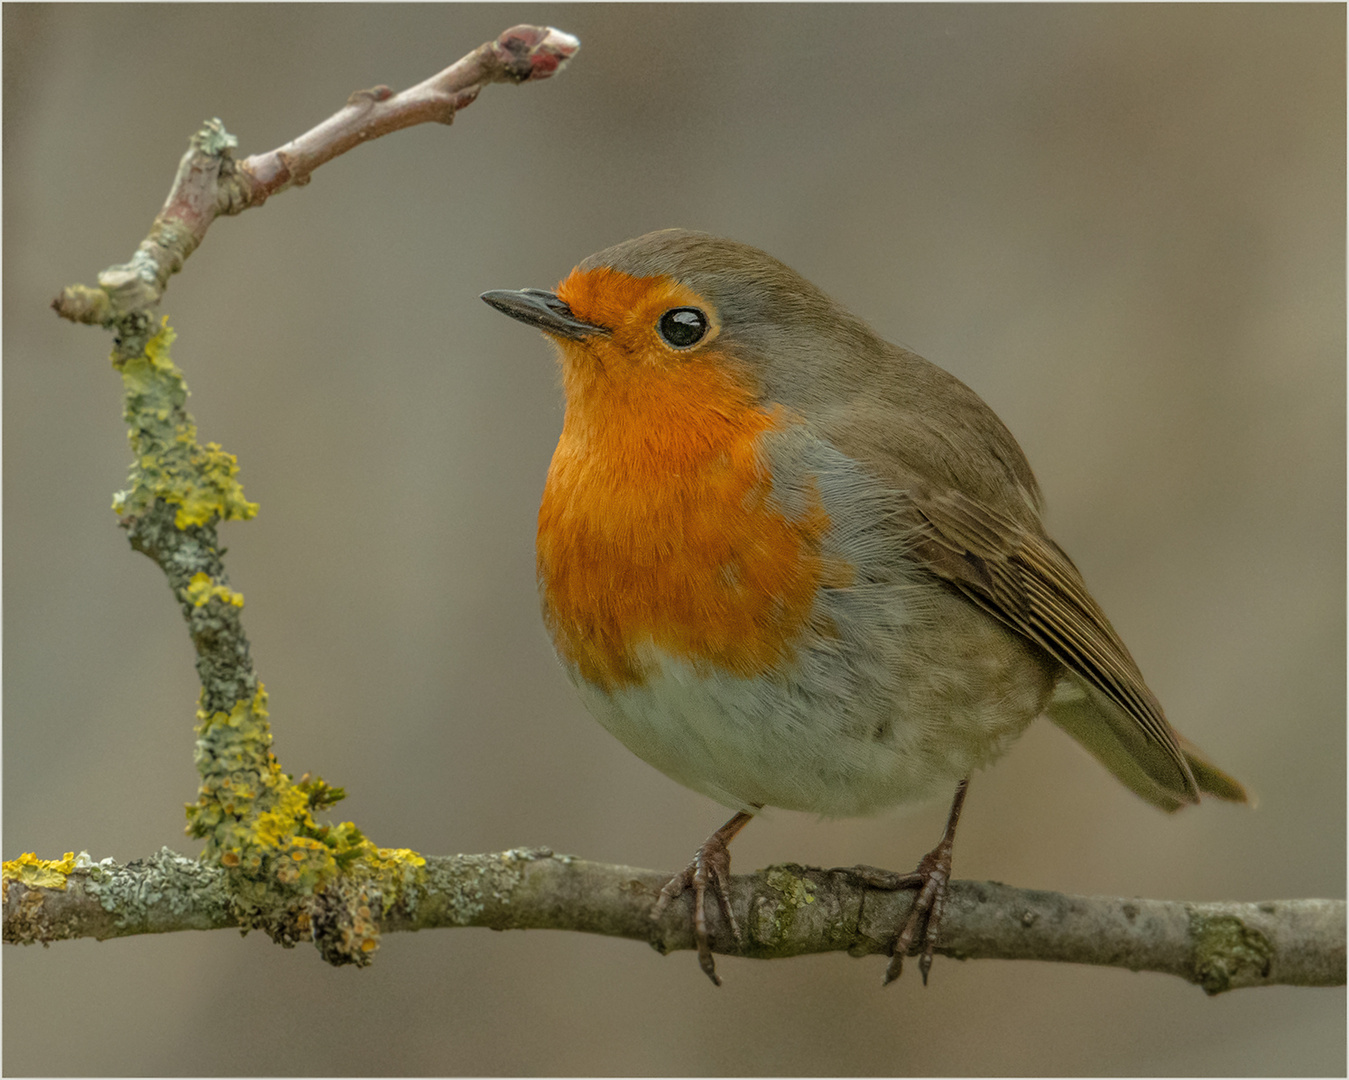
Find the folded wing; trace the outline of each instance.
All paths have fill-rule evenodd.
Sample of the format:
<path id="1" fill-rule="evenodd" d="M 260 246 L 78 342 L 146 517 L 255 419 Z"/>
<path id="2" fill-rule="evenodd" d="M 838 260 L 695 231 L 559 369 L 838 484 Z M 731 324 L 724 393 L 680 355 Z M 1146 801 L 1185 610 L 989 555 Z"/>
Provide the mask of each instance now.
<path id="1" fill-rule="evenodd" d="M 1133 791 L 1168 811 L 1198 800 L 1200 790 L 1231 801 L 1247 801 L 1241 785 L 1211 764 L 1172 728 L 1122 641 L 1089 593 L 1072 561 L 1047 537 L 955 490 L 912 492 L 921 527 L 913 553 L 935 574 L 949 582 L 994 616 L 1041 647 L 1065 667 L 1073 678 L 1059 687 L 1046 710 L 1051 719 L 1080 742 Z"/>

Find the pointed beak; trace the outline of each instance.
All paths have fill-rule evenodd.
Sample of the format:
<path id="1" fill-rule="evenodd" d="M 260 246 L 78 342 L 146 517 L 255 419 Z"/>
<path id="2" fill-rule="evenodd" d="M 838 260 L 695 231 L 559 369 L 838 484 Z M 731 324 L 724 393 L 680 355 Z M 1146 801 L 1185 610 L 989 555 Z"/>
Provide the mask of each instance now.
<path id="1" fill-rule="evenodd" d="M 594 336 L 609 336 L 610 329 L 582 321 L 573 315 L 567 304 L 553 293 L 537 289 L 518 290 L 493 290 L 481 294 L 481 299 L 500 312 L 551 335 L 572 340 L 581 340 Z"/>

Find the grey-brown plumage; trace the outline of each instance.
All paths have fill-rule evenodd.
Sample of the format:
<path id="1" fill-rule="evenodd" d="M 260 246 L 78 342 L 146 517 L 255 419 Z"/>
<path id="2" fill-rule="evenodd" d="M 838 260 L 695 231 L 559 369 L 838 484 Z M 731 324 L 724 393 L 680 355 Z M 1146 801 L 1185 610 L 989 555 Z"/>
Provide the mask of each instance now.
<path id="1" fill-rule="evenodd" d="M 806 419 L 819 436 L 907 497 L 919 537 L 912 552 L 923 568 L 1044 651 L 1069 679 L 1047 703 L 1046 712 L 1137 794 L 1167 811 L 1197 801 L 1200 790 L 1231 801 L 1246 801 L 1241 785 L 1201 757 L 1197 749 L 1173 730 L 1124 644 L 1089 593 L 1077 568 L 1043 528 L 1039 487 L 1016 440 L 988 406 L 959 380 L 916 354 L 882 340 L 871 328 L 790 268 L 753 247 L 689 230 L 670 229 L 648 234 L 592 255 L 579 268 L 607 267 L 635 277 L 669 276 L 710 300 L 718 309 L 724 351 L 742 363 L 764 402 L 779 402 Z"/>
<path id="2" fill-rule="evenodd" d="M 1245 802 L 1245 791 L 1173 730 L 1137 666 L 1069 559 L 1044 530 L 1038 485 L 1014 437 L 972 389 L 910 351 L 893 345 L 794 271 L 755 248 L 695 232 L 665 229 L 587 258 L 557 290 L 484 293 L 492 306 L 549 334 L 560 347 L 569 409 L 540 516 L 540 580 L 547 622 L 570 675 L 596 718 L 646 762 L 737 811 L 663 891 L 655 912 L 692 890 L 700 964 L 715 982 L 704 900 L 711 889 L 738 938 L 727 896 L 730 839 L 765 805 L 840 816 L 868 813 L 956 785 L 943 840 L 902 883 L 920 891 L 896 940 L 886 981 L 898 977 L 904 955 L 921 941 L 924 981 L 939 933 L 955 831 L 971 772 L 992 763 L 1042 711 L 1080 742 L 1132 791 L 1167 811 L 1198 800 L 1200 792 Z M 789 588 L 783 570 L 810 582 L 800 617 L 788 627 Z M 622 658 L 612 670 L 583 657 L 597 638 Z M 767 634 L 776 644 L 749 662 L 731 646 Z M 560 587 L 579 567 L 597 570 L 578 593 Z"/>

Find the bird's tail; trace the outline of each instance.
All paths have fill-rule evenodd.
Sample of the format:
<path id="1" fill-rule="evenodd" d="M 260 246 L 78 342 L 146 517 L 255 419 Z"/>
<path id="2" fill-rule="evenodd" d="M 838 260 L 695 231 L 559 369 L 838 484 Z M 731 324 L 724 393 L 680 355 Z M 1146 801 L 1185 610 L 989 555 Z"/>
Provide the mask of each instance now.
<path id="1" fill-rule="evenodd" d="M 1152 762 L 1152 757 L 1162 757 L 1160 749 L 1147 744 L 1137 726 L 1123 718 L 1112 703 L 1073 677 L 1061 680 L 1045 711 L 1049 718 L 1069 734 L 1102 763 L 1123 784 L 1150 803 L 1170 813 L 1199 799 L 1189 787 L 1176 787 L 1174 766 L 1161 767 L 1165 762 Z M 1246 803 L 1251 800 L 1242 784 L 1211 763 L 1193 743 L 1176 733 L 1177 741 L 1200 792 L 1228 801 Z"/>

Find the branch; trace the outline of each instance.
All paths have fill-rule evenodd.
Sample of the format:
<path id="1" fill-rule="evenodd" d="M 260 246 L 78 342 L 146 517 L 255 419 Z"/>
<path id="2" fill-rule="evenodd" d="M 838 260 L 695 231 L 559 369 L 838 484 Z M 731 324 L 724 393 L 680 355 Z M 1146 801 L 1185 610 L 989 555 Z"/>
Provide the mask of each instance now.
<path id="1" fill-rule="evenodd" d="M 561 69 L 580 46 L 577 38 L 553 28 L 522 25 L 511 28 L 431 78 L 397 95 L 384 85 L 351 94 L 346 106 L 316 127 L 279 148 L 235 163 L 230 151 L 238 143 L 217 118 L 192 137 L 164 205 L 130 262 L 109 268 L 98 275 L 98 289 L 77 285 L 66 287 L 51 305 L 63 319 L 111 327 L 139 315 L 142 324 L 123 328 L 134 353 L 146 331 L 145 313 L 161 299 L 170 276 L 180 270 L 217 216 L 237 214 L 290 187 L 307 184 L 314 169 L 366 141 L 422 122 L 452 123 L 457 111 L 472 103 L 487 85 L 500 82 L 520 83 L 545 79 Z"/>
<path id="2" fill-rule="evenodd" d="M 234 162 L 234 139 L 217 119 L 194 136 L 160 214 L 130 262 L 102 272 L 97 289 L 72 285 L 52 305 L 65 319 L 115 328 L 114 366 L 122 378 L 133 460 L 127 488 L 113 502 L 133 547 L 151 557 L 165 573 L 194 643 L 200 682 L 194 759 L 201 779 L 197 801 L 188 807 L 189 833 L 206 841 L 201 861 L 168 852 L 124 866 L 71 855 L 51 862 L 28 855 L 3 865 L 3 940 L 15 943 L 228 927 L 263 930 L 284 946 L 311 939 L 331 964 L 366 964 L 378 947 L 380 932 L 454 926 L 569 929 L 649 941 L 661 952 L 694 947 L 687 893 L 655 924 L 649 916 L 666 874 L 586 862 L 540 849 L 438 859 L 374 844 L 352 823 L 320 824 L 313 815 L 342 799 L 341 788 L 284 773 L 274 755 L 266 698 L 240 618 L 245 598 L 230 586 L 218 541 L 218 523 L 252 518 L 258 507 L 244 498 L 234 457 L 213 444 L 199 445 L 181 373 L 169 355 L 174 333 L 151 322 L 149 312 L 217 216 L 237 213 L 309 178 L 315 168 L 368 139 L 430 120 L 447 123 L 489 83 L 546 79 L 576 52 L 577 40 L 550 28 L 520 26 L 479 48 L 435 77 L 397 95 L 384 86 L 356 93 L 335 116 L 277 150 Z M 1042 959 L 1170 972 L 1215 992 L 1253 985 L 1341 985 L 1345 982 L 1344 902 L 1317 900 L 1208 904 L 1074 897 L 957 881 L 952 886 L 938 951 L 959 958 Z M 759 959 L 843 949 L 857 956 L 889 952 L 913 901 L 895 874 L 867 868 L 828 871 L 781 865 L 732 881 L 731 899 L 747 937 L 737 944 L 712 909 L 712 945 L 715 950 Z"/>
<path id="3" fill-rule="evenodd" d="M 959 959 L 1031 959 L 1118 967 L 1176 975 L 1214 994 L 1255 985 L 1335 986 L 1346 983 L 1345 902 L 1319 899 L 1204 903 L 1080 896 L 1014 888 L 993 882 L 953 881 L 938 951 Z M 498 854 L 427 858 L 424 869 L 385 912 L 377 890 L 366 891 L 357 910 L 384 932 L 450 927 L 571 930 L 648 941 L 661 953 L 694 948 L 688 893 L 655 925 L 649 913 L 669 874 L 590 862 L 542 849 L 516 849 Z M 226 871 L 164 851 L 151 858 L 124 865 L 75 858 L 63 881 L 25 882 L 19 863 L 6 864 L 3 940 L 14 944 L 240 926 L 231 911 Z M 746 940 L 737 948 L 715 908 L 710 909 L 713 949 L 723 954 L 765 959 L 841 950 L 856 956 L 887 954 L 912 902 L 912 891 L 885 888 L 886 872 L 868 868 L 822 870 L 784 864 L 732 879 L 731 898 Z M 310 919 L 317 937 L 325 932 L 323 897 L 316 897 Z"/>
<path id="4" fill-rule="evenodd" d="M 188 834 L 206 840 L 202 864 L 223 871 L 223 902 L 214 890 L 211 911 L 241 926 L 261 929 L 284 946 L 311 937 L 332 964 L 367 964 L 379 941 L 371 907 L 394 906 L 403 889 L 418 880 L 427 860 L 408 849 L 378 847 L 352 822 L 324 825 L 313 816 L 343 798 L 343 790 L 306 775 L 296 783 L 274 756 L 265 689 L 256 672 L 241 617 L 245 598 L 231 587 L 218 538 L 218 523 L 252 519 L 259 507 L 244 498 L 235 458 L 215 444 L 200 445 L 195 422 L 186 409 L 187 387 L 169 352 L 175 335 L 165 320 L 156 325 L 149 313 L 216 217 L 259 205 L 271 195 L 307 181 L 315 168 L 369 139 L 429 120 L 448 123 L 490 83 L 541 80 L 556 72 L 579 48 L 577 39 L 551 28 L 516 26 L 437 75 L 398 95 L 383 86 L 352 95 L 343 110 L 276 151 L 235 162 L 231 153 L 236 141 L 216 119 L 194 135 L 161 211 L 131 261 L 100 273 L 98 289 L 72 285 L 52 304 L 60 315 L 77 322 L 102 324 L 116 332 L 112 363 L 121 376 L 133 461 L 126 488 L 112 502 L 131 544 L 161 567 L 184 617 L 196 652 L 200 682 L 194 759 L 201 781 L 196 802 L 188 806 Z M 107 868 L 81 864 L 73 855 L 51 863 L 27 855 L 6 867 L 5 879 L 63 893 L 68 878 L 102 889 Z M 151 896 L 197 912 L 195 886 L 173 862 L 174 887 L 157 880 L 144 883 Z M 88 933 L 103 934 L 107 920 L 76 907 L 73 917 L 90 919 Z M 40 915 L 28 893 L 15 916 Z M 104 889 L 105 912 L 121 910 Z"/>

